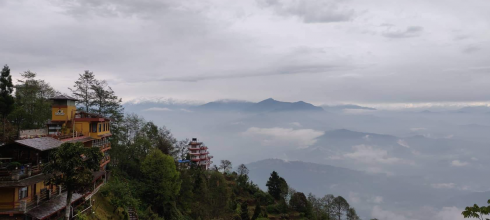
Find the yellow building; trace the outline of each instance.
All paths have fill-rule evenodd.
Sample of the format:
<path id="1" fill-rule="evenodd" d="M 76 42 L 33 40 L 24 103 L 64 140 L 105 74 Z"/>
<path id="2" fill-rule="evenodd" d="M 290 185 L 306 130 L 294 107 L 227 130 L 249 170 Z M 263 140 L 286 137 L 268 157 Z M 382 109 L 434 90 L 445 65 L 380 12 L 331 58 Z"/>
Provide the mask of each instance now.
<path id="1" fill-rule="evenodd" d="M 67 142 L 78 142 L 83 143 L 85 147 L 97 147 L 105 154 L 100 166 L 100 171 L 94 173 L 94 190 L 104 182 L 107 174 L 105 169 L 110 160 L 108 152 L 111 146 L 108 138 L 111 136 L 110 127 L 110 120 L 99 115 L 77 111 L 74 98 L 62 95 L 53 98 L 52 113 L 52 119 L 47 125 L 46 132 L 41 132 L 43 136 L 31 135 L 35 137 L 16 140 L 13 144 L 0 147 L 0 219 L 55 219 L 62 211 L 66 205 L 66 194 L 62 186 L 46 185 L 44 183 L 46 178 L 42 172 L 43 164 L 47 163 L 49 152 Z M 91 195 L 89 191 L 86 195 L 74 194 L 72 207 L 84 201 L 85 196 Z M 23 132 L 31 134 L 33 132 Z"/>

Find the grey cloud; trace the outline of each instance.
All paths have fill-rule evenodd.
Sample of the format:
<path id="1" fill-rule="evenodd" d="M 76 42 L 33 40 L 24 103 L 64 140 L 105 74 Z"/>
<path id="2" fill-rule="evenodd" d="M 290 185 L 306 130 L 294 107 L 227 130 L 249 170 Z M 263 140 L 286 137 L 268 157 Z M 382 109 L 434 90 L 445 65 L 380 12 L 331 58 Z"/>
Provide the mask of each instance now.
<path id="1" fill-rule="evenodd" d="M 51 0 L 55 3 L 67 9 L 66 13 L 72 15 L 80 17 L 92 14 L 104 17 L 111 16 L 135 16 L 147 18 L 156 13 L 162 13 L 169 8 L 178 6 L 179 1 L 163 0 L 140 0 L 136 1 L 132 0 Z"/>
<path id="2" fill-rule="evenodd" d="M 386 31 L 383 34 L 384 37 L 391 38 L 405 38 L 418 37 L 423 31 L 423 27 L 417 26 L 410 26 L 403 30 L 391 30 L 391 28 L 390 28 Z"/>
<path id="3" fill-rule="evenodd" d="M 286 0 L 257 0 L 260 5 L 267 8 L 271 8 L 278 14 L 284 16 L 296 16 L 306 23 L 318 23 L 341 22 L 349 21 L 355 18 L 356 13 L 353 9 L 345 8 L 340 4 L 344 1 L 334 0 L 328 0 L 326 1 L 320 0 L 302 1 Z"/>
<path id="4" fill-rule="evenodd" d="M 208 74 L 192 76 L 180 77 L 174 77 L 162 78 L 158 81 L 166 81 L 173 82 L 171 81 L 182 82 L 195 82 L 209 80 L 232 79 L 245 78 L 266 76 L 281 75 L 304 74 L 326 73 L 331 72 L 338 70 L 343 70 L 349 68 L 347 67 L 336 66 L 330 65 L 303 65 L 301 66 L 286 66 L 278 69 L 270 70 L 261 70 L 250 72 L 245 73 L 225 74 L 218 74 L 212 75 Z"/>
<path id="5" fill-rule="evenodd" d="M 462 50 L 463 54 L 464 53 L 470 54 L 481 50 L 482 48 L 476 45 L 469 45 L 465 47 Z"/>

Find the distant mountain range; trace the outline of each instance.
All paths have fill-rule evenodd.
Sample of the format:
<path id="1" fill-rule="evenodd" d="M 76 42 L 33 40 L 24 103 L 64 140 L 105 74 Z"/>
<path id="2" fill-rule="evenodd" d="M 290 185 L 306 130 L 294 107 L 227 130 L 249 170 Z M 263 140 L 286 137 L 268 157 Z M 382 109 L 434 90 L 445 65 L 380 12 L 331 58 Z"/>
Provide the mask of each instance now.
<path id="1" fill-rule="evenodd" d="M 128 111 L 170 111 L 176 109 L 178 110 L 183 108 L 194 111 L 229 111 L 242 112 L 255 113 L 278 112 L 306 111 L 311 112 L 321 112 L 325 109 L 303 101 L 293 102 L 283 102 L 270 98 L 257 103 L 238 100 L 220 100 L 211 102 L 204 104 L 199 104 L 196 102 L 183 102 L 170 99 L 151 99 L 135 100 L 125 103 L 125 106 Z"/>

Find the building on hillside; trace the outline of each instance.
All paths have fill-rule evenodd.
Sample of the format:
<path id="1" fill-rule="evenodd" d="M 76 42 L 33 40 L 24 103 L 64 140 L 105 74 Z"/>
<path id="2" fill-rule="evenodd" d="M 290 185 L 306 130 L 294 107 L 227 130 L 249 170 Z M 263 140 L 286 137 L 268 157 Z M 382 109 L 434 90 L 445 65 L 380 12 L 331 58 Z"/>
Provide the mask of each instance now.
<path id="1" fill-rule="evenodd" d="M 211 159 L 214 157 L 210 155 L 209 156 L 208 147 L 203 144 L 202 142 L 198 142 L 196 138 L 192 138 L 188 145 L 189 155 L 190 153 L 190 159 L 193 164 L 195 164 L 203 169 L 209 169 L 209 168 L 212 163 Z"/>
<path id="2" fill-rule="evenodd" d="M 100 170 L 93 173 L 93 190 L 84 194 L 74 194 L 71 207 L 77 207 L 92 196 L 106 180 L 107 176 L 106 166 L 110 161 L 108 150 L 112 149 L 108 138 L 111 136 L 110 127 L 110 120 L 100 115 L 77 111 L 74 98 L 61 95 L 52 98 L 52 117 L 45 129 L 21 131 L 19 135 L 19 139 L 10 144 L 0 146 L 0 219 L 30 219 L 34 220 L 49 219 L 56 219 L 63 215 L 66 204 L 66 193 L 63 186 L 45 185 L 46 176 L 42 172 L 43 165 L 49 162 L 49 153 L 64 143 L 81 143 L 86 147 L 97 147 L 105 155 L 100 164 Z"/>

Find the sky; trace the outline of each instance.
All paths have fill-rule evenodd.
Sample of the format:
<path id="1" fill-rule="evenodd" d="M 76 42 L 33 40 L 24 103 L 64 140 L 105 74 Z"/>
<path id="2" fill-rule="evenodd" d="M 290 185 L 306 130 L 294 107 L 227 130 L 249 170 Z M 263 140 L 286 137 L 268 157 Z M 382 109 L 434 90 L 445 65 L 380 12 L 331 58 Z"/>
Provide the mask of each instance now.
<path id="1" fill-rule="evenodd" d="M 106 80 L 124 101 L 144 97 L 164 97 L 182 100 L 211 101 L 221 99 L 235 99 L 258 101 L 272 97 L 279 100 L 290 101 L 302 100 L 317 104 L 344 103 L 383 104 L 490 103 L 490 17 L 488 0 L 396 0 L 307 0 L 246 0 L 240 1 L 204 0 L 1 0 L 0 5 L 0 63 L 9 64 L 16 79 L 22 71 L 31 70 L 50 83 L 57 90 L 68 93 L 68 88 L 84 70 L 93 71 L 97 78 Z"/>

